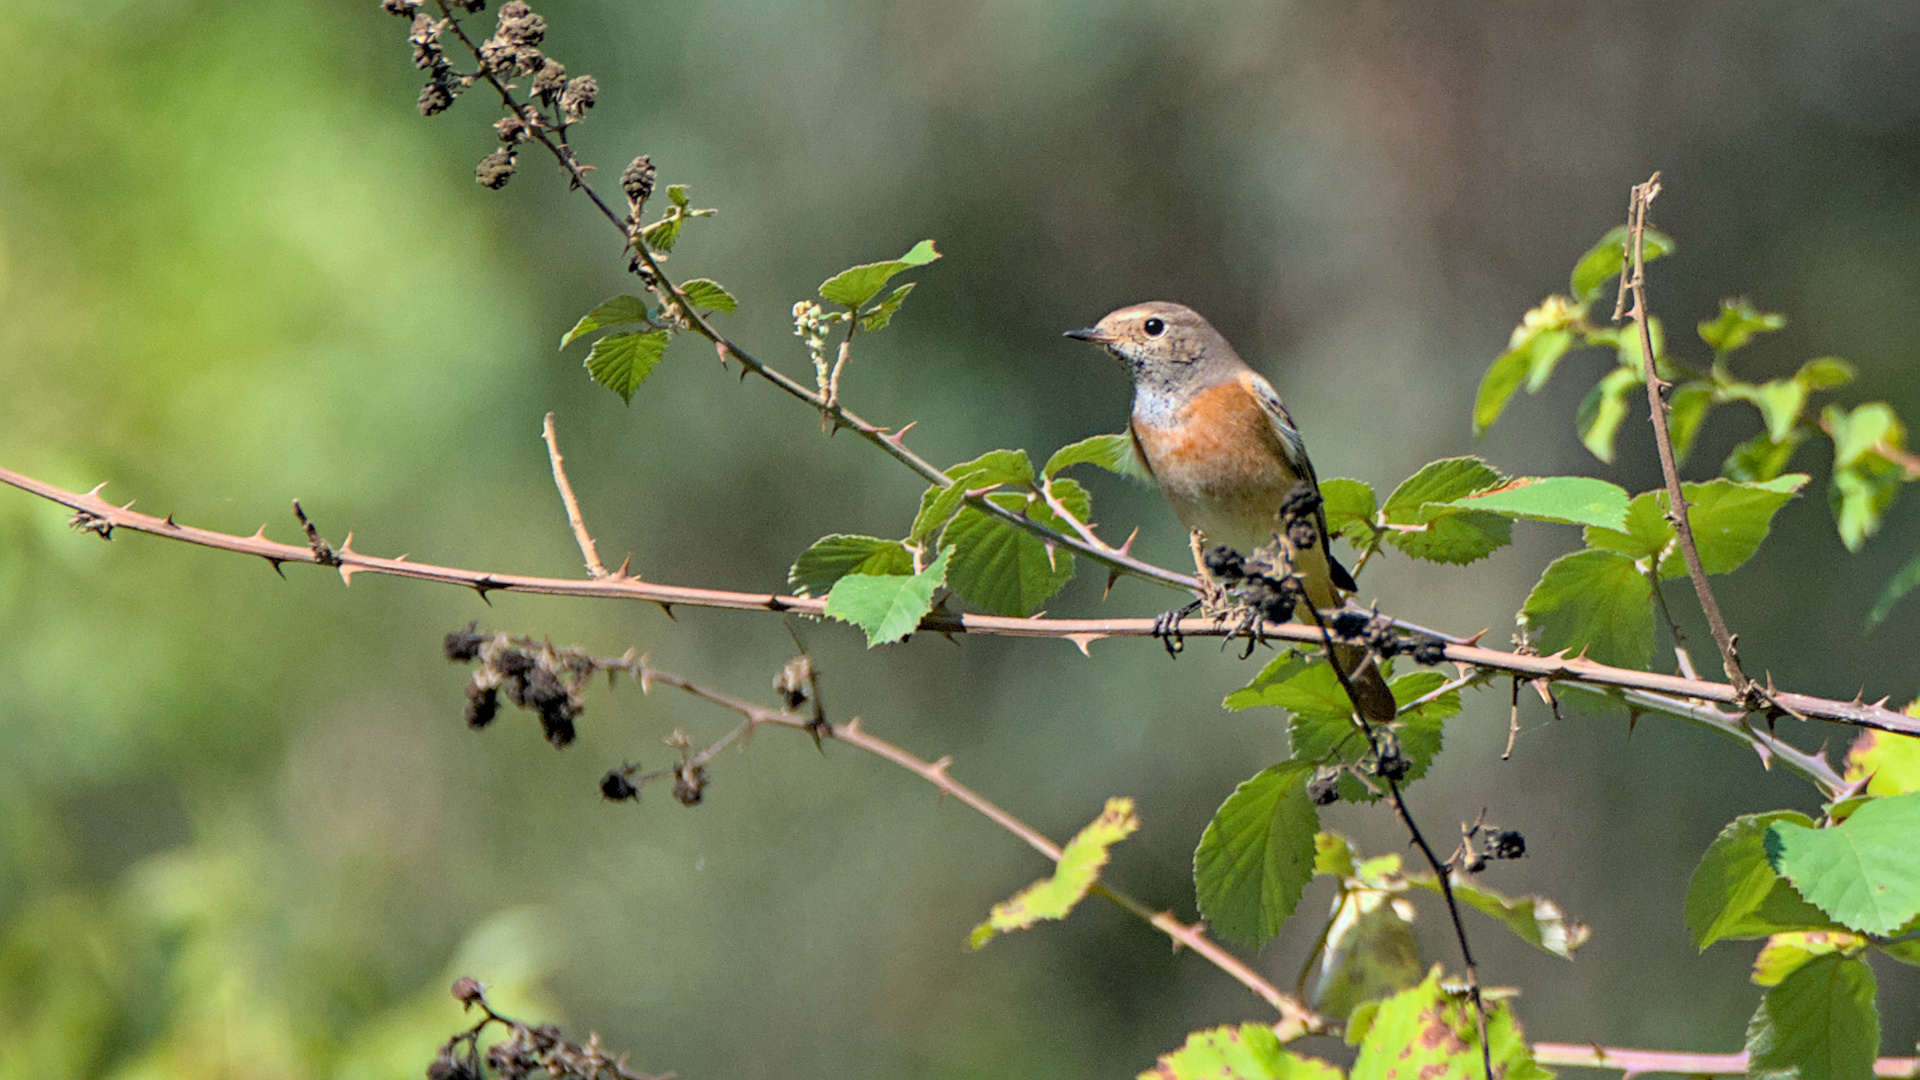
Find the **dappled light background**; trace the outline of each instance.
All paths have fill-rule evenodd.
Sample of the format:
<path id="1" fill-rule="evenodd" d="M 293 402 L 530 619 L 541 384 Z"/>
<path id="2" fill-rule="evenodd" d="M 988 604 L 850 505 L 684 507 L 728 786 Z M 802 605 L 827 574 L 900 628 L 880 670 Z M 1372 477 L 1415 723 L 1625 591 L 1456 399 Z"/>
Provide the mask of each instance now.
<path id="1" fill-rule="evenodd" d="M 1431 458 L 1477 452 L 1511 475 L 1582 471 L 1643 491 L 1658 480 L 1640 409 L 1612 466 L 1590 458 L 1573 435 L 1575 405 L 1612 358 L 1580 354 L 1476 445 L 1467 420 L 1475 384 L 1517 320 L 1625 210 L 1628 185 L 1664 171 L 1655 220 L 1681 247 L 1652 271 L 1652 302 L 1681 350 L 1704 354 L 1687 329 L 1738 293 L 1792 321 L 1738 359 L 1751 378 L 1839 354 L 1862 373 L 1842 397 L 1919 412 L 1920 16 L 1910 3 L 1555 3 L 957 2 L 547 3 L 547 51 L 602 88 L 576 143 L 605 188 L 642 151 L 719 216 L 690 228 L 668 270 L 719 278 L 743 301 L 723 325 L 753 352 L 805 378 L 787 312 L 831 273 L 935 237 L 942 251 L 899 320 L 855 352 L 846 401 L 942 464 L 1008 445 L 1039 453 L 1121 425 L 1129 392 L 1122 371 L 1059 333 L 1141 298 L 1179 299 L 1205 312 L 1288 397 L 1323 476 L 1359 477 L 1384 492 Z M 439 636 L 470 621 L 616 654 L 630 647 L 714 687 L 761 699 L 794 646 L 776 617 L 496 595 L 286 567 L 129 535 L 108 544 L 67 530 L 63 511 L 8 489 L 0 511 L 0 1073 L 68 1076 L 416 1076 L 462 1018 L 445 985 L 462 972 L 494 984 L 501 1007 L 599 1033 L 638 1067 L 687 1077 L 1133 1075 L 1196 1027 L 1263 1016 L 1255 997 L 1110 907 L 962 952 L 988 905 L 1045 872 L 1037 855 L 897 769 L 775 730 L 718 759 L 705 805 L 603 803 L 595 780 L 620 762 L 665 765 L 670 731 L 717 738 L 731 718 L 664 691 L 596 690 L 574 746 L 556 754 L 522 713 L 479 735 L 461 725 L 463 671 L 439 658 Z M 0 151 L 0 464 L 198 525 L 295 541 L 290 498 L 359 551 L 524 574 L 580 572 L 537 433 L 552 410 L 601 553 L 655 582 L 779 590 L 791 559 L 824 532 L 903 533 L 921 488 L 907 472 L 754 379 L 742 384 L 694 342 L 679 342 L 629 406 L 590 384 L 561 332 L 628 281 L 613 234 L 533 152 L 501 193 L 472 182 L 498 113 L 481 92 L 423 120 L 401 19 L 327 2 L 8 5 L 10 136 Z M 1440 837 L 1481 811 L 1528 837 L 1529 857 L 1487 874 L 1496 889 L 1547 892 L 1595 931 L 1571 966 L 1473 922 L 1486 981 L 1523 987 L 1518 1015 L 1536 1039 L 1734 1051 L 1756 1000 L 1749 944 L 1693 952 L 1680 915 L 1687 873 L 1725 820 L 1813 798 L 1739 748 L 1662 719 L 1552 717 L 1530 700 L 1509 762 L 1505 690 L 1473 694 L 1412 807 Z M 1255 669 L 1198 641 L 1175 663 L 1151 643 L 917 639 L 870 653 L 849 627 L 806 623 L 832 719 L 855 716 L 1062 839 L 1124 793 L 1146 821 L 1111 870 L 1122 888 L 1192 918 L 1190 851 L 1232 786 L 1285 754 L 1279 715 L 1226 714 L 1218 701 Z M 1751 664 L 1798 690 L 1912 698 L 1920 603 L 1861 630 L 1880 585 L 1914 553 L 1918 509 L 1902 502 L 1861 555 L 1844 553 L 1822 498 L 1827 465 L 1809 447 L 1795 465 L 1815 480 L 1721 595 Z M 1502 644 L 1539 569 L 1578 542 L 1566 529 L 1523 524 L 1512 547 L 1468 569 L 1380 559 L 1361 592 L 1407 618 Z M 1156 562 L 1184 566 L 1185 536 L 1151 490 L 1090 477 L 1101 527 Z M 1179 596 L 1087 573 L 1051 606 L 1056 614 L 1152 615 Z M 1329 893 L 1319 886 L 1258 966 L 1290 987 Z M 1887 1053 L 1919 1036 L 1911 972 L 1880 969 Z M 1404 848 L 1384 809 L 1336 807 L 1326 820 L 1376 853 Z M 1730 409 L 1703 435 L 1689 471 L 1702 476 L 1759 420 Z M 1428 958 L 1458 963 L 1433 906 L 1420 916 Z M 1847 736 L 1786 721 L 1780 730 L 1808 747 Z"/>

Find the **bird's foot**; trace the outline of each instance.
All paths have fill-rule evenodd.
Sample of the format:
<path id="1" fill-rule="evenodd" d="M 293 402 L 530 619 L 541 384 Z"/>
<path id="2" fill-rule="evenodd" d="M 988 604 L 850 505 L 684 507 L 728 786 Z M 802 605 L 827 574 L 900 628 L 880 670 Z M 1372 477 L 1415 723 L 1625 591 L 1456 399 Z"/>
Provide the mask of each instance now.
<path id="1" fill-rule="evenodd" d="M 1151 636 L 1161 641 L 1170 657 L 1176 657 L 1184 649 L 1184 637 L 1181 631 L 1181 626 L 1185 619 L 1197 612 L 1204 610 L 1205 600 L 1197 599 L 1183 607 L 1163 613 L 1155 619 Z"/>

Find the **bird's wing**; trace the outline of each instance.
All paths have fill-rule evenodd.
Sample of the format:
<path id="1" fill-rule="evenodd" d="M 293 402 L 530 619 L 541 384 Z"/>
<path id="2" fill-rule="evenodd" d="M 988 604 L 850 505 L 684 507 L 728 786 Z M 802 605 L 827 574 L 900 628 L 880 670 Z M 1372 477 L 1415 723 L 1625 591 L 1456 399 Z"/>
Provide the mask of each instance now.
<path id="1" fill-rule="evenodd" d="M 1265 378 L 1249 369 L 1241 375 L 1243 384 L 1266 418 L 1272 433 L 1291 467 L 1318 493 L 1318 481 L 1305 448 L 1304 441 L 1279 395 Z M 1347 593 L 1357 592 L 1357 584 L 1347 570 L 1333 557 L 1329 544 L 1329 532 L 1323 507 L 1315 511 L 1323 548 L 1327 555 L 1331 577 L 1335 586 Z"/>

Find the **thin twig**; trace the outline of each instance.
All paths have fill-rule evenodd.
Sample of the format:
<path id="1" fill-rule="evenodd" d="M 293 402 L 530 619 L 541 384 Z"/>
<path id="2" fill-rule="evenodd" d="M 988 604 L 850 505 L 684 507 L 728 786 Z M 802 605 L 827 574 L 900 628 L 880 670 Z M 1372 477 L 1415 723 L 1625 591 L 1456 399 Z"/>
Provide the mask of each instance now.
<path id="1" fill-rule="evenodd" d="M 1541 1065 L 1619 1070 L 1627 1077 L 1656 1073 L 1695 1077 L 1743 1076 L 1748 1072 L 1749 1056 L 1746 1052 L 1719 1054 L 1629 1049 L 1586 1044 L 1535 1043 L 1532 1047 L 1533 1059 Z M 1891 1078 L 1920 1076 L 1920 1058 L 1883 1057 L 1875 1060 L 1873 1073 L 1879 1077 Z"/>
<path id="2" fill-rule="evenodd" d="M 751 593 L 659 584 L 618 576 L 597 580 L 543 577 L 456 568 L 361 554 L 344 545 L 324 564 L 311 548 L 267 540 L 264 529 L 246 537 L 187 525 L 107 503 L 96 490 L 79 494 L 0 467 L 0 481 L 76 511 L 75 520 L 94 532 L 125 529 L 264 559 L 277 568 L 286 563 L 331 565 L 349 583 L 354 573 L 367 572 L 464 587 L 485 595 L 494 591 L 623 600 L 706 608 L 824 617 L 824 600 L 773 593 Z M 1618 688 L 1647 694 L 1646 700 L 1666 702 L 1648 708 L 1683 715 L 1694 703 L 1742 706 L 1742 698 L 1727 684 L 1605 665 L 1582 657 L 1542 656 L 1488 649 L 1454 640 L 1444 644 L 1441 655 L 1448 661 L 1527 678 Z M 1065 639 L 1079 645 L 1106 638 L 1153 637 L 1157 631 L 1155 619 L 1028 619 L 937 611 L 923 618 L 919 631 Z M 1920 736 L 1920 719 L 1885 707 L 1885 702 L 1843 701 L 1775 690 L 1773 702 L 1801 717 Z M 1265 623 L 1258 631 L 1269 639 L 1319 644 L 1324 640 L 1316 627 L 1293 623 Z M 1184 631 L 1190 636 L 1208 637 L 1242 633 L 1239 626 L 1214 625 Z M 1829 766 L 1821 775 L 1840 783 Z"/>
<path id="3" fill-rule="evenodd" d="M 543 438 L 547 447 L 556 486 L 563 501 L 570 526 L 584 558 L 590 577 L 600 579 L 608 577 L 609 573 L 599 559 L 594 542 L 586 527 L 577 501 L 563 467 L 563 457 L 558 447 L 553 412 L 547 412 L 543 422 Z"/>
<path id="4" fill-rule="evenodd" d="M 819 733 L 820 738 L 841 742 L 909 770 L 947 795 L 971 808 L 1052 861 L 1059 861 L 1062 848 L 1036 829 L 952 777 L 949 757 L 929 762 L 888 741 L 866 733 L 857 718 Z M 1200 927 L 1183 923 L 1168 912 L 1155 912 L 1133 897 L 1102 883 L 1093 890 L 1146 921 L 1182 945 L 1192 949 L 1271 1004 L 1295 1035 L 1326 1030 L 1327 1022 L 1298 999 L 1283 992 L 1205 935 Z M 630 663 L 630 670 L 647 685 L 658 683 L 671 686 L 742 716 L 751 725 L 771 725 L 813 733 L 815 729 L 809 717 L 755 704 L 653 667 L 644 657 Z"/>
<path id="5" fill-rule="evenodd" d="M 1737 639 L 1731 634 L 1710 587 L 1695 542 L 1669 430 L 1666 391 L 1671 387 L 1658 374 L 1646 297 L 1644 262 L 1644 236 L 1648 207 L 1660 190 L 1658 171 L 1645 182 L 1633 187 L 1630 199 L 1628 257 L 1623 263 L 1624 291 L 1631 291 L 1633 306 L 1629 314 L 1639 331 L 1651 417 L 1659 458 L 1669 498 L 1668 518 L 1673 524 L 1696 593 L 1722 657 L 1724 669 L 1730 684 L 1740 693 L 1744 707 L 1757 710 L 1769 707 L 1767 695 L 1744 673 L 1737 654 Z"/>

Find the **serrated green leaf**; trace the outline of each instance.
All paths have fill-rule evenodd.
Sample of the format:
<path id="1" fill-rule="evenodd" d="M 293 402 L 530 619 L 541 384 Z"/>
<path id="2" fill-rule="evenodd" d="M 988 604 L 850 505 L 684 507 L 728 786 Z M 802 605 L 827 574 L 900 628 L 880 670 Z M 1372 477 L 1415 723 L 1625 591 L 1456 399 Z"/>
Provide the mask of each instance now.
<path id="1" fill-rule="evenodd" d="M 1821 414 L 1834 442 L 1836 467 L 1853 466 L 1869 455 L 1877 456 L 1876 447 L 1883 443 L 1896 448 L 1904 445 L 1904 426 L 1892 408 L 1884 402 L 1869 402 L 1859 406 L 1850 412 L 1837 405 L 1829 405 Z"/>
<path id="2" fill-rule="evenodd" d="M 1728 398 L 1751 402 L 1760 412 L 1770 438 L 1775 442 L 1784 441 L 1793 430 L 1806 403 L 1808 392 L 1806 386 L 1796 379 L 1784 380 L 1772 380 L 1763 384 L 1737 383 L 1723 391 Z"/>
<path id="3" fill-rule="evenodd" d="M 1072 578 L 1076 566 L 1071 551 L 1050 546 L 1036 536 L 979 510 L 967 506 L 959 511 L 941 534 L 942 543 L 954 547 L 954 556 L 950 583 L 956 593 L 969 603 L 993 614 L 1026 618 L 1036 612 Z M 988 499 L 1016 513 L 1030 508 L 1029 495 L 988 495 Z M 1039 504 L 1040 514 L 1028 513 L 1029 518 L 1053 517 Z"/>
<path id="4" fill-rule="evenodd" d="M 855 573 L 879 576 L 905 576 L 913 573 L 911 552 L 899 541 L 850 534 L 831 534 L 815 542 L 795 562 L 789 570 L 788 581 L 796 596 L 823 597 L 828 595 L 833 585 L 846 575 Z"/>
<path id="5" fill-rule="evenodd" d="M 1455 506 L 1492 512 L 1503 516 L 1556 523 L 1586 525 L 1618 530 L 1623 529 L 1629 498 L 1624 489 L 1597 478 L 1572 476 L 1512 479 L 1504 484 L 1454 501 Z"/>
<path id="6" fill-rule="evenodd" d="M 1619 552 L 1637 560 L 1647 558 L 1665 551 L 1674 538 L 1674 529 L 1664 514 L 1665 501 L 1661 492 L 1647 492 L 1633 498 L 1628 504 L 1623 531 L 1590 527 L 1583 532 L 1585 543 L 1593 549 Z"/>
<path id="7" fill-rule="evenodd" d="M 1331 665 L 1318 662 L 1283 682 L 1270 685 L 1257 692 L 1262 704 L 1272 704 L 1290 713 L 1288 731 L 1292 758 L 1323 764 L 1358 765 L 1371 749 L 1366 735 L 1353 724 L 1352 706 Z M 1385 727 L 1393 734 L 1410 766 L 1400 783 L 1403 788 L 1422 778 L 1442 746 L 1444 722 L 1459 712 L 1461 705 L 1457 690 L 1404 713 Z M 1397 703 L 1402 706 L 1438 689 L 1446 680 L 1439 672 L 1421 671 L 1392 680 L 1391 688 Z M 1382 796 L 1346 773 L 1336 783 L 1341 798 L 1349 802 L 1375 802 Z"/>
<path id="8" fill-rule="evenodd" d="M 1591 928 L 1567 916 L 1552 899 L 1536 896 L 1510 898 L 1471 879 L 1456 877 L 1450 883 L 1456 899 L 1491 917 L 1528 944 L 1571 961 L 1574 951 L 1590 938 Z M 1411 872 L 1404 876 L 1409 883 L 1437 894 L 1441 891 L 1435 878 L 1427 872 Z"/>
<path id="9" fill-rule="evenodd" d="M 1862 960 L 1831 954 L 1804 963 L 1767 992 L 1748 1026 L 1746 1047 L 1749 1057 L 1747 1076 L 1752 1080 L 1871 1080 L 1880 1042 L 1880 1024 L 1874 1002 L 1876 987 L 1872 971 Z"/>
<path id="10" fill-rule="evenodd" d="M 1608 463 L 1613 461 L 1618 430 L 1628 413 L 1631 393 L 1644 384 L 1642 371 L 1624 366 L 1613 369 L 1592 388 L 1579 406 L 1576 418 L 1576 428 L 1582 443 L 1596 458 Z"/>
<path id="11" fill-rule="evenodd" d="M 580 337 L 606 327 L 626 325 L 644 324 L 648 322 L 648 309 L 645 302 L 633 296 L 619 295 L 604 301 L 580 319 L 561 339 L 560 348 L 564 348 Z"/>
<path id="12" fill-rule="evenodd" d="M 1680 384 L 1669 397 L 1669 431 L 1677 464 L 1684 464 L 1711 408 L 1717 398 L 1711 384 L 1699 380 Z"/>
<path id="13" fill-rule="evenodd" d="M 1437 964 L 1420 984 L 1393 996 L 1374 1009 L 1359 1040 L 1360 1050 L 1349 1077 L 1354 1080 L 1485 1080 L 1476 1011 L 1465 993 L 1454 993 L 1442 988 Z M 1551 1080 L 1552 1074 L 1536 1063 L 1507 1001 L 1487 1001 L 1487 1045 L 1497 1080 Z M 1349 1042 L 1356 1036 L 1350 1029 Z"/>
<path id="14" fill-rule="evenodd" d="M 1723 300 L 1717 318 L 1698 323 L 1698 331 L 1702 340 L 1720 356 L 1742 347 L 1757 333 L 1776 331 L 1785 327 L 1787 323 L 1785 315 L 1761 312 L 1744 298 Z"/>
<path id="15" fill-rule="evenodd" d="M 861 328 L 869 332 L 877 331 L 886 327 L 918 283 L 909 282 L 898 287 L 883 300 L 860 315 Z"/>
<path id="16" fill-rule="evenodd" d="M 883 289 L 891 278 L 908 269 L 934 261 L 940 257 L 932 240 L 923 240 L 898 259 L 854 266 L 835 275 L 821 284 L 819 294 L 827 300 L 855 310 L 868 303 Z"/>
<path id="17" fill-rule="evenodd" d="M 1044 475 L 1051 477 L 1062 470 L 1077 464 L 1092 464 L 1108 472 L 1141 480 L 1152 481 L 1152 475 L 1140 458 L 1136 446 L 1130 433 L 1122 432 L 1115 434 L 1091 436 L 1061 448 L 1049 458 L 1043 470 Z"/>
<path id="18" fill-rule="evenodd" d="M 1580 259 L 1571 275 L 1570 287 L 1574 298 L 1584 305 L 1611 294 L 1615 289 L 1626 259 L 1627 225 L 1613 227 Z M 1643 234 L 1642 263 L 1648 263 L 1675 250 L 1673 239 L 1649 227 Z"/>
<path id="19" fill-rule="evenodd" d="M 1867 617 L 1867 624 L 1869 628 L 1882 622 L 1891 612 L 1896 603 L 1920 583 L 1920 554 L 1906 564 L 1886 583 Z"/>
<path id="20" fill-rule="evenodd" d="M 1786 821 L 1775 822 L 1767 830 L 1765 845 L 1770 866 L 1790 880 L 1804 898 L 1849 929 L 1886 936 L 1920 914 L 1920 860 L 1914 856 L 1913 836 L 1920 833 L 1920 792 L 1873 799 L 1837 826 L 1821 829 Z"/>
<path id="21" fill-rule="evenodd" d="M 1790 462 L 1795 451 L 1808 437 L 1805 428 L 1796 428 L 1783 440 L 1777 441 L 1767 432 L 1763 431 L 1735 447 L 1723 463 L 1721 471 L 1729 479 L 1744 482 L 1771 480 L 1779 476 Z"/>
<path id="22" fill-rule="evenodd" d="M 1773 517 L 1809 480 L 1804 474 L 1790 474 L 1763 482 L 1745 484 L 1723 479 L 1681 485 L 1689 506 L 1688 518 L 1704 570 L 1709 574 L 1727 574 L 1746 563 L 1769 534 Z M 1662 562 L 1662 576 L 1676 579 L 1686 573 L 1682 557 L 1676 552 Z M 1654 494 L 1662 516 L 1668 504 L 1663 491 Z"/>
<path id="23" fill-rule="evenodd" d="M 1811 826 L 1811 819 L 1796 811 L 1775 811 L 1739 816 L 1722 829 L 1691 875 L 1685 906 L 1685 918 L 1693 944 L 1702 950 L 1717 941 L 1763 938 L 1777 933 L 1808 929 L 1840 929 L 1837 925 L 1797 894 L 1790 883 L 1779 875 L 1768 860 L 1765 847 L 1768 830 L 1777 823 Z"/>
<path id="24" fill-rule="evenodd" d="M 1772 935 L 1755 959 L 1750 980 L 1757 985 L 1769 987 L 1779 984 L 1784 978 L 1815 957 L 1838 952 L 1853 954 L 1859 952 L 1867 943 L 1865 938 L 1843 931 L 1794 931 Z"/>
<path id="25" fill-rule="evenodd" d="M 1432 461 L 1400 484 L 1386 500 L 1382 508 L 1390 522 L 1401 522 L 1399 515 L 1408 514 L 1429 503 L 1447 503 L 1500 485 L 1506 479 L 1479 457 L 1457 457 Z"/>
<path id="26" fill-rule="evenodd" d="M 1319 816 L 1304 787 L 1316 767 L 1312 761 L 1289 761 L 1273 766 L 1238 786 L 1210 822 L 1196 850 L 1194 868 L 1197 898 L 1201 913 L 1220 937 L 1257 948 L 1271 940 L 1294 910 L 1313 871 Z"/>
<path id="27" fill-rule="evenodd" d="M 1410 922 L 1414 909 L 1394 893 L 1376 889 L 1346 888 L 1339 894 L 1309 1000 L 1316 1010 L 1340 1022 L 1362 1003 L 1384 998 L 1418 984 L 1427 970 Z"/>
<path id="28" fill-rule="evenodd" d="M 1277 689 L 1308 668 L 1311 662 L 1292 649 L 1280 654 L 1266 664 L 1263 668 L 1246 686 L 1227 695 L 1223 702 L 1224 708 L 1237 711 L 1258 706 L 1269 705 L 1280 707 L 1280 699 L 1284 692 Z"/>
<path id="29" fill-rule="evenodd" d="M 1109 860 L 1108 848 L 1134 833 L 1140 826 L 1130 798 L 1109 798 L 1101 815 L 1077 833 L 1063 848 L 1054 873 L 992 907 L 988 920 L 976 927 L 969 936 L 969 947 L 978 950 L 998 934 L 1029 928 L 1037 921 L 1064 919 L 1088 892 Z"/>
<path id="30" fill-rule="evenodd" d="M 1653 608 L 1651 583 L 1630 558 L 1606 550 L 1588 550 L 1564 556 L 1549 565 L 1523 607 L 1520 621 L 1530 629 L 1533 642 L 1542 653 L 1566 652 L 1585 655 L 1601 664 L 1644 669 L 1652 656 Z"/>
<path id="31" fill-rule="evenodd" d="M 919 573 L 911 576 L 850 574 L 839 579 L 828 593 L 824 611 L 827 616 L 857 625 L 866 633 L 869 648 L 900 640 L 913 631 L 931 609 L 933 595 L 944 581 L 951 548 L 943 548 L 936 559 Z"/>
<path id="32" fill-rule="evenodd" d="M 615 392 L 628 402 L 662 357 L 669 338 L 667 330 L 606 335 L 595 342 L 585 362 L 585 366 L 595 381 Z"/>
<path id="33" fill-rule="evenodd" d="M 1358 855 L 1351 842 L 1341 835 L 1322 831 L 1315 836 L 1316 854 L 1314 872 L 1316 876 L 1328 875 L 1345 878 L 1354 876 Z"/>
<path id="34" fill-rule="evenodd" d="M 1822 357 L 1806 361 L 1794 377 L 1811 392 L 1835 389 L 1849 384 L 1855 379 L 1855 371 L 1852 365 L 1838 357 Z"/>
<path id="35" fill-rule="evenodd" d="M 678 215 L 666 217 L 644 228 L 641 235 L 644 242 L 657 252 L 670 253 L 678 238 L 687 219 Z"/>
<path id="36" fill-rule="evenodd" d="M 918 541 L 942 528 L 960 508 L 968 491 L 977 491 L 1007 484 L 1028 485 L 1034 480 L 1033 467 L 1025 452 L 1020 450 L 993 450 L 970 461 L 957 464 L 945 471 L 954 482 L 950 485 L 930 487 L 922 496 L 921 505 L 909 533 L 909 540 Z"/>
<path id="37" fill-rule="evenodd" d="M 1821 417 L 1833 440 L 1835 451 L 1834 472 L 1829 487 L 1829 501 L 1842 542 L 1851 551 L 1858 551 L 1866 539 L 1878 531 L 1887 509 L 1907 479 L 1905 469 L 1884 456 L 1878 448 L 1904 449 L 1905 429 L 1895 412 L 1883 402 L 1869 402 L 1849 412 L 1836 405 L 1828 405 Z"/>
<path id="38" fill-rule="evenodd" d="M 1567 297 L 1551 296 L 1528 312 L 1510 337 L 1508 348 L 1488 369 L 1478 389 L 1472 415 L 1474 435 L 1478 437 L 1495 422 L 1516 389 L 1524 382 L 1529 393 L 1537 392 L 1572 346 L 1575 334 L 1568 327 L 1582 316 L 1580 309 Z"/>
<path id="39" fill-rule="evenodd" d="M 689 205 L 688 192 L 691 185 L 685 184 L 673 184 L 666 189 L 666 193 L 671 202 L 678 207 L 685 208 Z"/>
<path id="40" fill-rule="evenodd" d="M 730 292 L 713 280 L 705 278 L 696 278 L 681 284 L 680 289 L 690 303 L 697 309 L 704 309 L 731 313 L 737 309 L 737 302 Z"/>
<path id="41" fill-rule="evenodd" d="M 1487 512 L 1457 510 L 1431 505 L 1406 516 L 1416 519 L 1405 523 L 1424 526 L 1420 531 L 1390 531 L 1386 540 L 1410 556 L 1429 561 L 1458 565 L 1472 563 L 1511 542 L 1511 522 L 1507 517 Z"/>
<path id="42" fill-rule="evenodd" d="M 1339 1067 L 1318 1059 L 1298 1056 L 1286 1051 L 1272 1027 L 1247 1023 L 1237 1026 L 1228 1025 L 1190 1033 L 1183 1047 L 1160 1057 L 1155 1067 L 1140 1074 L 1136 1080 L 1343 1080 Z"/>
<path id="43" fill-rule="evenodd" d="M 1357 548 L 1364 548 L 1371 542 L 1373 535 L 1373 522 L 1378 509 L 1375 494 L 1371 486 L 1361 481 L 1344 478 L 1335 478 L 1321 482 L 1320 487 L 1327 526 L 1331 536 L 1343 537 Z"/>

